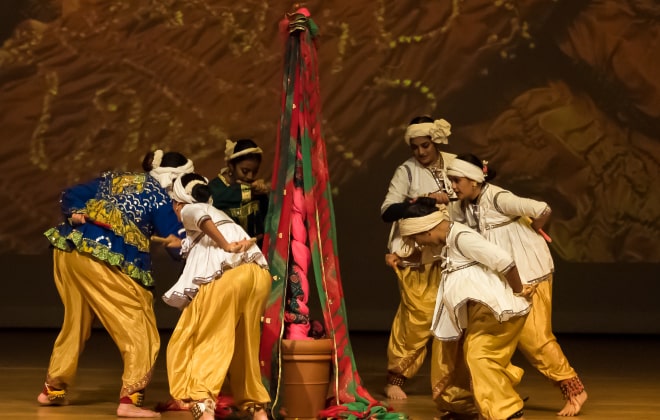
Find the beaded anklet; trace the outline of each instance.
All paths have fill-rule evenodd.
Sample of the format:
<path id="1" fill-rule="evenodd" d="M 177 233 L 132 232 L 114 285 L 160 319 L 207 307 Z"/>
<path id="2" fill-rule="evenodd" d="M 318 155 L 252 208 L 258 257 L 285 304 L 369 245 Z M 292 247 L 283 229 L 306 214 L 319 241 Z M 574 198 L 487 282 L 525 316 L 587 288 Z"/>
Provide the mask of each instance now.
<path id="1" fill-rule="evenodd" d="M 388 372 L 387 379 L 387 384 L 390 385 L 395 385 L 401 387 L 404 385 L 407 379 L 404 375 L 398 374 L 399 373 Z"/>
<path id="2" fill-rule="evenodd" d="M 562 395 L 565 400 L 569 400 L 573 397 L 575 397 L 584 392 L 584 386 L 578 376 L 565 380 L 561 381 L 559 385 L 562 393 Z"/>

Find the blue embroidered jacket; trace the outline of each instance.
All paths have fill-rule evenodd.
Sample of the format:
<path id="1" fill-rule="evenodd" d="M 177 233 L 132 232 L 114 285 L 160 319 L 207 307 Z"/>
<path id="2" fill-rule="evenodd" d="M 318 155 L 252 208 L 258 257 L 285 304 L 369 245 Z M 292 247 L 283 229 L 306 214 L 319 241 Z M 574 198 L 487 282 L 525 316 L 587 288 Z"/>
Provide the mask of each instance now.
<path id="1" fill-rule="evenodd" d="M 61 209 L 66 221 L 56 227 L 50 229 L 44 233 L 54 247 L 66 251 L 76 250 L 118 268 L 146 288 L 154 288 L 154 281 L 151 275 L 150 239 L 153 234 L 166 238 L 170 234 L 181 236 L 184 231 L 173 210 L 171 200 L 165 189 L 152 177 L 147 173 L 132 173 L 104 172 L 100 177 L 86 184 L 77 185 L 64 191 L 61 198 Z M 73 226 L 69 219 L 73 213 L 82 213 L 86 215 L 87 223 Z"/>

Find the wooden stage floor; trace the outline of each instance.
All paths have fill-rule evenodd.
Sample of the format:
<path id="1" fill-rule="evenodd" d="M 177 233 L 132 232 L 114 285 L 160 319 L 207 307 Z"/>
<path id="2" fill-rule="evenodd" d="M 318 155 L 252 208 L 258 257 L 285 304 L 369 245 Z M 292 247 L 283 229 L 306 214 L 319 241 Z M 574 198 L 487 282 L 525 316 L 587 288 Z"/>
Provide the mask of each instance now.
<path id="1" fill-rule="evenodd" d="M 58 330 L 0 330 L 0 418 L 15 419 L 51 419 L 55 420 L 114 419 L 121 374 L 121 360 L 118 351 L 104 330 L 95 330 L 80 361 L 77 384 L 71 391 L 72 405 L 64 407 L 40 407 L 35 399 L 41 389 L 52 345 Z M 578 419 L 594 420 L 660 420 L 660 336 L 559 335 L 559 342 L 588 389 L 589 399 Z M 382 391 L 384 380 L 386 333 L 351 333 L 351 340 L 359 372 L 367 389 L 378 399 L 384 399 Z M 527 371 L 518 389 L 521 395 L 529 397 L 525 409 L 525 416 L 528 420 L 559 419 L 554 414 L 563 406 L 559 391 L 528 365 L 520 356 L 515 356 L 515 362 Z M 409 396 L 405 402 L 389 401 L 397 411 L 406 412 L 413 420 L 431 420 L 436 412 L 430 397 L 428 364 L 406 386 Z M 170 331 L 161 331 L 163 345 L 154 376 L 146 396 L 146 407 L 168 399 L 167 379 L 165 369 L 165 349 Z M 163 414 L 163 419 L 191 419 L 189 413 L 169 412 Z"/>

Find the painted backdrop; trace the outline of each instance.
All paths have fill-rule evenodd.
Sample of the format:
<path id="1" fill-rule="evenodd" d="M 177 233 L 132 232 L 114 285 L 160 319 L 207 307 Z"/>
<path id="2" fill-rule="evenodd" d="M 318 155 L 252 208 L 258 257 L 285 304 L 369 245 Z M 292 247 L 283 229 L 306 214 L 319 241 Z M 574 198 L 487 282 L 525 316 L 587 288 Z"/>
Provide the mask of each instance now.
<path id="1" fill-rule="evenodd" d="M 382 262 L 388 228 L 379 219 L 379 208 L 395 167 L 410 155 L 403 142 L 403 130 L 412 117 L 426 113 L 453 123 L 448 152 L 474 152 L 498 171 L 497 183 L 517 193 L 544 199 L 555 211 L 547 230 L 554 240 L 552 248 L 559 264 L 640 264 L 636 277 L 655 277 L 660 259 L 660 53 L 660 5 L 652 0 L 537 0 L 355 1 L 305 1 L 320 29 L 321 86 L 325 135 L 337 213 L 343 275 L 351 281 L 395 284 Z M 3 262 L 27 262 L 14 273 L 33 277 L 30 255 L 47 262 L 48 247 L 42 232 L 59 221 L 58 196 L 65 186 L 92 178 L 106 168 L 138 170 L 142 155 L 155 148 L 181 151 L 194 160 L 197 170 L 212 178 L 222 167 L 225 138 L 252 137 L 272 156 L 278 119 L 283 47 L 276 24 L 293 5 L 285 1 L 161 0 L 10 0 L 0 3 L 0 136 L 0 193 L 5 211 L 0 221 L 0 254 Z M 267 157 L 261 174 L 268 179 L 272 168 Z"/>

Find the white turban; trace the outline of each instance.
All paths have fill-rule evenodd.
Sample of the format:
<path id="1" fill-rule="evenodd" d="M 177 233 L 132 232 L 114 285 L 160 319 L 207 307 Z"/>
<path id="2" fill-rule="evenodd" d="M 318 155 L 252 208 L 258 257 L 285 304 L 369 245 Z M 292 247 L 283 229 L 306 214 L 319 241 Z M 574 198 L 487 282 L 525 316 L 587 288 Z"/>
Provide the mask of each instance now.
<path id="1" fill-rule="evenodd" d="M 198 202 L 192 195 L 192 191 L 195 185 L 208 185 L 208 181 L 194 180 L 190 182 L 184 188 L 180 176 L 174 180 L 172 190 L 170 194 L 172 200 L 183 203 L 192 204 Z"/>
<path id="2" fill-rule="evenodd" d="M 172 186 L 172 182 L 177 178 L 184 174 L 194 172 L 194 167 L 193 163 L 189 158 L 184 165 L 177 167 L 164 167 L 160 166 L 163 155 L 162 149 L 154 152 L 154 158 L 152 162 L 153 169 L 148 173 L 157 180 L 163 188 L 167 189 Z"/>
<path id="3" fill-rule="evenodd" d="M 475 165 L 469 162 L 459 159 L 454 159 L 447 169 L 447 176 L 464 177 L 475 181 L 479 183 L 483 183 L 486 177 L 483 168 Z"/>
<path id="4" fill-rule="evenodd" d="M 444 220 L 449 220 L 443 211 L 435 211 L 425 216 L 415 217 L 400 219 L 399 222 L 399 227 L 400 233 L 403 238 L 409 237 L 416 234 L 429 231 L 439 224 Z"/>
<path id="5" fill-rule="evenodd" d="M 426 136 L 430 137 L 432 142 L 438 144 L 448 144 L 448 137 L 451 133 L 451 124 L 443 119 L 433 121 L 432 123 L 428 122 L 409 125 L 406 130 L 405 135 L 405 140 L 406 144 L 410 145 L 410 140 L 413 138 Z"/>
<path id="6" fill-rule="evenodd" d="M 255 154 L 262 154 L 263 152 L 260 147 L 251 147 L 240 151 L 235 153 L 234 152 L 235 147 L 237 143 L 229 139 L 226 139 L 225 157 L 225 161 L 229 161 L 241 156 L 254 153 Z"/>

